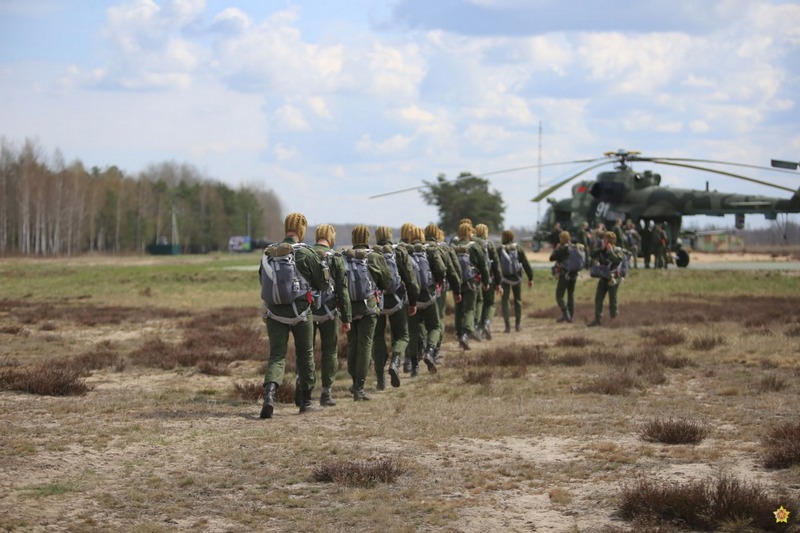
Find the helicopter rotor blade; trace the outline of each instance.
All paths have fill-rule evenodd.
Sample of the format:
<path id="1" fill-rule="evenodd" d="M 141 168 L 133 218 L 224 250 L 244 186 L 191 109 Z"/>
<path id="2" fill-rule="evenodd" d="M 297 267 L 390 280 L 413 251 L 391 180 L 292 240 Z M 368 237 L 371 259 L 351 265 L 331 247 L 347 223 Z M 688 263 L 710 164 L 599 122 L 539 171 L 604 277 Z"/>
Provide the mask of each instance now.
<path id="1" fill-rule="evenodd" d="M 764 181 L 720 170 L 704 167 L 671 161 L 670 162 L 661 160 L 653 160 L 653 162 L 666 165 L 682 167 L 687 168 L 724 175 L 740 179 L 754 183 L 775 188 L 794 193 L 795 190 L 787 187 Z"/>
<path id="2" fill-rule="evenodd" d="M 797 175 L 796 172 L 778 168 L 739 163 L 725 161 L 701 159 L 683 158 L 646 157 L 644 158 L 639 158 L 638 161 L 649 161 L 657 163 L 668 161 L 681 162 L 706 163 L 711 164 L 717 164 L 750 168 L 760 170 L 766 170 L 774 172 L 779 172 Z"/>
<path id="3" fill-rule="evenodd" d="M 614 162 L 609 160 L 604 160 L 602 162 L 592 165 L 569 177 L 553 185 L 540 193 L 534 198 L 533 197 L 532 202 L 536 202 L 540 201 L 570 181 L 580 176 L 593 169 L 609 163 Z"/>
<path id="4" fill-rule="evenodd" d="M 479 178 L 487 176 L 537 168 L 571 164 L 579 164 L 592 163 L 604 158 L 595 158 L 593 159 L 579 160 L 530 165 L 505 169 L 477 174 L 464 174 L 454 179 L 466 177 L 475 177 Z M 430 183 L 418 186 L 406 188 L 370 196 L 367 199 L 373 199 L 413 191 L 431 187 Z M 448 182 L 453 180 L 444 180 Z"/>

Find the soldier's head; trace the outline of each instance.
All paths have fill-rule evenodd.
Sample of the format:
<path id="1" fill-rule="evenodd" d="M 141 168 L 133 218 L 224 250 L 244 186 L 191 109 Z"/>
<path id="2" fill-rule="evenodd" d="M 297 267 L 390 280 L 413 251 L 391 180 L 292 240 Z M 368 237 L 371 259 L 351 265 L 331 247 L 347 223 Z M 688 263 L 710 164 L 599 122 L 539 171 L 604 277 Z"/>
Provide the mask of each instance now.
<path id="1" fill-rule="evenodd" d="M 567 231 L 562 231 L 559 235 L 559 240 L 560 244 L 565 245 L 570 243 L 571 237 L 569 232 Z"/>
<path id="2" fill-rule="evenodd" d="M 604 235 L 604 239 L 612 245 L 616 245 L 617 237 L 615 233 L 611 231 L 607 231 Z"/>
<path id="3" fill-rule="evenodd" d="M 375 231 L 375 237 L 377 242 L 388 241 L 392 241 L 393 237 L 393 233 L 391 228 L 387 226 L 378 226 Z"/>
<path id="4" fill-rule="evenodd" d="M 484 239 L 488 239 L 489 235 L 489 229 L 487 225 L 485 224 L 477 224 L 479 225 L 475 226 L 475 231 L 476 235 Z"/>
<path id="5" fill-rule="evenodd" d="M 352 230 L 352 236 L 351 234 L 352 242 L 353 246 L 365 245 L 369 245 L 370 233 L 369 228 L 365 225 L 356 225 Z"/>
<path id="6" fill-rule="evenodd" d="M 410 242 L 410 231 L 416 226 L 409 222 L 405 222 L 401 227 L 401 240 L 405 242 Z"/>
<path id="7" fill-rule="evenodd" d="M 440 242 L 444 242 L 445 238 L 445 234 L 443 230 L 439 229 L 438 228 L 437 235 L 437 241 Z"/>
<path id="8" fill-rule="evenodd" d="M 410 243 L 425 243 L 425 235 L 423 229 L 415 226 L 411 232 Z"/>
<path id="9" fill-rule="evenodd" d="M 621 227 L 622 225 L 622 220 L 620 219 L 616 219 L 615 222 L 615 226 L 617 226 Z"/>
<path id="10" fill-rule="evenodd" d="M 430 241 L 434 241 L 434 242 L 438 240 L 439 229 L 435 224 L 431 223 L 425 227 L 424 231 L 424 235 L 425 239 Z"/>
<path id="11" fill-rule="evenodd" d="M 589 229 L 589 223 L 586 221 L 585 221 L 581 223 L 581 226 L 584 230 Z"/>
<path id="12" fill-rule="evenodd" d="M 466 242 L 472 239 L 473 230 L 472 225 L 467 223 L 461 223 L 458 228 L 458 235 L 459 241 L 464 241 Z"/>
<path id="13" fill-rule="evenodd" d="M 471 226 L 473 225 L 472 220 L 469 218 L 462 218 L 459 222 L 459 226 L 462 224 L 468 224 Z"/>
<path id="14" fill-rule="evenodd" d="M 514 242 L 515 236 L 513 231 L 511 230 L 504 230 L 502 233 L 501 237 L 503 245 L 504 244 L 508 244 Z"/>
<path id="15" fill-rule="evenodd" d="M 306 218 L 302 213 L 294 212 L 287 215 L 285 219 L 285 234 L 287 235 L 294 234 L 297 238 L 298 241 L 303 241 L 308 223 Z"/>
<path id="16" fill-rule="evenodd" d="M 322 240 L 326 240 L 329 247 L 333 248 L 335 244 L 335 230 L 333 226 L 329 224 L 322 224 L 317 226 L 315 236 L 316 240 L 318 243 Z"/>

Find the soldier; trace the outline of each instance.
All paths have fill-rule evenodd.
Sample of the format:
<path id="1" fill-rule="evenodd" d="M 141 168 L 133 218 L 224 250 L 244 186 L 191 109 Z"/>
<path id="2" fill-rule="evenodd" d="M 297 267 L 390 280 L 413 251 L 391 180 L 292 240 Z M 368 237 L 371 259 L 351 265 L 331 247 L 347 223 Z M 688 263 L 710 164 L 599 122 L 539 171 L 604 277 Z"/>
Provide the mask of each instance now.
<path id="1" fill-rule="evenodd" d="M 652 252 L 652 229 L 645 220 L 640 221 L 641 227 L 640 233 L 641 241 L 641 248 L 643 259 L 645 269 L 649 269 Z"/>
<path id="2" fill-rule="evenodd" d="M 392 387 L 399 387 L 400 356 L 405 353 L 409 340 L 408 317 L 416 314 L 416 305 L 419 289 L 413 267 L 406 248 L 392 243 L 392 229 L 386 226 L 378 226 L 376 230 L 377 251 L 383 253 L 391 270 L 391 262 L 393 261 L 401 286 L 394 292 L 384 292 L 384 307 L 377 319 L 372 354 L 376 374 L 378 391 L 385 389 L 384 369 L 389 355 L 385 340 L 385 334 L 387 319 L 390 327 L 391 357 L 389 368 L 390 379 Z"/>
<path id="3" fill-rule="evenodd" d="M 626 220 L 625 237 L 626 248 L 630 251 L 633 259 L 633 268 L 638 269 L 638 256 L 640 248 L 641 237 L 631 219 Z"/>
<path id="4" fill-rule="evenodd" d="M 410 246 L 409 250 L 419 285 L 419 295 L 417 303 L 417 313 L 409 319 L 409 342 L 407 350 L 411 363 L 411 373 L 412 377 L 417 375 L 420 356 L 420 348 L 423 347 L 422 359 L 430 373 L 437 373 L 437 367 L 434 357 L 436 347 L 440 339 L 442 331 L 437 308 L 437 297 L 446 275 L 446 267 L 440 251 L 437 246 L 428 245 L 425 241 L 424 230 L 415 226 L 409 233 Z"/>
<path id="5" fill-rule="evenodd" d="M 352 248 L 346 251 L 344 255 L 348 271 L 348 286 L 353 316 L 347 342 L 348 351 L 347 364 L 353 383 L 351 390 L 354 401 L 371 400 L 364 391 L 364 387 L 370 363 L 376 323 L 380 311 L 379 292 L 388 289 L 391 283 L 391 273 L 384 257 L 381 253 L 371 250 L 369 246 L 370 232 L 366 225 L 357 225 L 352 230 Z"/>
<path id="6" fill-rule="evenodd" d="M 626 246 L 625 231 L 622 224 L 622 219 L 616 219 L 611 231 L 613 231 L 617 237 L 617 243 L 621 246 Z"/>
<path id="7" fill-rule="evenodd" d="M 487 265 L 490 275 L 488 282 L 488 289 L 483 292 L 480 308 L 476 310 L 477 325 L 476 330 L 480 332 L 483 338 L 491 341 L 491 332 L 490 325 L 495 313 L 496 306 L 495 299 L 495 293 L 502 296 L 503 289 L 501 285 L 502 277 L 500 270 L 499 258 L 497 250 L 495 246 L 489 239 L 489 229 L 487 225 L 483 224 L 478 224 L 475 228 L 476 235 L 475 238 L 476 242 L 483 245 L 486 257 Z"/>
<path id="8" fill-rule="evenodd" d="M 548 241 L 554 249 L 556 247 L 559 241 L 559 236 L 562 230 L 560 222 L 555 222 L 552 230 L 548 238 Z"/>
<path id="9" fill-rule="evenodd" d="M 558 279 L 555 294 L 556 303 L 562 312 L 562 316 L 555 321 L 560 322 L 572 322 L 574 317 L 574 291 L 580 268 L 573 267 L 569 264 L 571 239 L 569 232 L 563 231 L 560 235 L 559 244 L 552 253 L 549 259 L 556 262 L 558 274 Z M 585 257 L 585 250 L 577 249 L 577 252 L 581 258 Z M 565 293 L 567 297 L 565 302 L 564 297 Z M 575 244 L 576 248 L 582 246 Z"/>
<path id="10" fill-rule="evenodd" d="M 437 309 L 441 330 L 441 334 L 434 353 L 434 361 L 438 364 L 441 345 L 445 330 L 445 317 L 447 294 L 448 290 L 452 289 L 454 294 L 454 301 L 457 302 L 461 300 L 460 290 L 461 286 L 461 274 L 457 256 L 450 245 L 445 242 L 445 233 L 434 224 L 428 224 L 424 230 L 426 241 L 429 246 L 437 246 L 445 263 L 446 271 L 446 275 L 437 299 Z"/>
<path id="11" fill-rule="evenodd" d="M 471 225 L 462 222 L 459 226 L 458 233 L 459 241 L 455 248 L 462 274 L 462 281 L 461 292 L 462 300 L 456 306 L 456 327 L 459 344 L 463 350 L 470 350 L 468 338 L 480 342 L 480 338 L 474 331 L 475 302 L 478 291 L 488 289 L 488 282 L 490 278 L 485 259 L 483 250 L 472 238 L 474 230 Z"/>
<path id="12" fill-rule="evenodd" d="M 619 287 L 619 280 L 615 277 L 614 272 L 623 259 L 623 252 L 616 247 L 616 235 L 612 232 L 606 232 L 601 248 L 592 253 L 593 258 L 602 266 L 607 266 L 612 275 L 607 279 L 603 277 L 598 278 L 598 283 L 595 296 L 595 319 L 587 325 L 590 327 L 600 326 L 601 322 L 604 300 L 607 293 L 609 297 L 609 303 L 610 315 L 613 320 L 618 315 L 618 302 L 617 295 Z"/>
<path id="13" fill-rule="evenodd" d="M 331 394 L 331 389 L 338 366 L 338 331 L 337 322 L 341 321 L 341 327 L 344 333 L 349 332 L 352 313 L 348 291 L 346 267 L 342 255 L 333 250 L 335 243 L 335 228 L 329 224 L 321 224 L 316 229 L 316 243 L 312 247 L 329 271 L 329 287 L 319 295 L 319 305 L 313 309 L 314 332 L 319 333 L 321 346 L 321 358 L 322 390 L 319 403 L 324 407 L 335 406 L 336 403 Z"/>
<path id="14" fill-rule="evenodd" d="M 586 255 L 585 258 L 585 264 L 588 265 L 589 263 L 589 252 L 592 248 L 591 243 L 591 234 L 588 222 L 583 221 L 580 228 L 576 234 L 576 243 L 582 245 Z"/>
<path id="15" fill-rule="evenodd" d="M 521 294 L 521 284 L 523 272 L 528 278 L 527 285 L 529 289 L 533 287 L 534 281 L 534 275 L 522 246 L 516 243 L 513 231 L 504 230 L 501 237 L 502 245 L 499 252 L 502 277 L 502 312 L 505 325 L 505 333 L 510 333 L 510 312 L 509 297 L 513 292 L 514 304 L 515 328 L 519 332 L 521 328 L 522 305 Z"/>
<path id="16" fill-rule="evenodd" d="M 324 291 L 327 286 L 325 273 L 317 255 L 311 248 L 302 243 L 307 227 L 307 219 L 302 213 L 291 213 L 285 217 L 285 237 L 281 243 L 266 247 L 259 272 L 262 285 L 262 297 L 266 308 L 264 320 L 266 325 L 270 350 L 264 381 L 264 400 L 259 418 L 273 418 L 276 390 L 283 379 L 290 332 L 294 338 L 297 370 L 299 376 L 300 398 L 300 414 L 316 410 L 311 401 L 312 392 L 315 382 L 315 369 L 313 349 L 313 322 L 308 316 L 311 312 L 311 291 Z M 283 269 L 280 273 L 273 268 L 289 257 L 293 257 L 292 268 Z"/>
<path id="17" fill-rule="evenodd" d="M 651 249 L 654 255 L 654 263 L 655 268 L 667 268 L 666 253 L 667 237 L 660 223 L 655 225 L 655 226 L 651 234 Z"/>

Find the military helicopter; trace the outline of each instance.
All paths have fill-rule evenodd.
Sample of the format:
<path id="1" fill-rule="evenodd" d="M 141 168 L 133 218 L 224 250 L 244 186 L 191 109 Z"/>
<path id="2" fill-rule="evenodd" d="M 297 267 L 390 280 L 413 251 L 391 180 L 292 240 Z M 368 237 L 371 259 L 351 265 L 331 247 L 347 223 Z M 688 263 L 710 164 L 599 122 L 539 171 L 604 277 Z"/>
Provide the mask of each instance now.
<path id="1" fill-rule="evenodd" d="M 552 185 L 531 200 L 537 203 L 561 187 L 593 169 L 611 163 L 615 164 L 614 171 L 599 172 L 595 181 L 579 181 L 572 186 L 572 198 L 561 200 L 547 198 L 550 206 L 537 228 L 533 238 L 534 250 L 540 249 L 542 242 L 548 242 L 556 222 L 573 234 L 586 221 L 592 229 L 600 222 L 611 228 L 616 220 L 631 220 L 638 230 L 646 233 L 655 224 L 661 224 L 667 235 L 669 249 L 674 252 L 676 266 L 685 267 L 689 265 L 689 254 L 682 248 L 681 233 L 682 217 L 696 215 L 722 216 L 734 213 L 736 229 L 743 229 L 746 214 L 763 214 L 767 220 L 777 220 L 778 214 L 800 213 L 800 188 L 796 191 L 779 185 L 716 169 L 696 165 L 696 163 L 731 165 L 766 170 L 776 170 L 766 167 L 711 160 L 681 158 L 641 157 L 640 152 L 620 150 L 605 153 L 603 158 L 577 162 L 594 164 Z M 790 199 L 723 193 L 707 190 L 678 189 L 661 186 L 661 175 L 648 170 L 639 173 L 630 166 L 629 162 L 644 162 L 681 167 L 720 174 L 795 193 Z"/>

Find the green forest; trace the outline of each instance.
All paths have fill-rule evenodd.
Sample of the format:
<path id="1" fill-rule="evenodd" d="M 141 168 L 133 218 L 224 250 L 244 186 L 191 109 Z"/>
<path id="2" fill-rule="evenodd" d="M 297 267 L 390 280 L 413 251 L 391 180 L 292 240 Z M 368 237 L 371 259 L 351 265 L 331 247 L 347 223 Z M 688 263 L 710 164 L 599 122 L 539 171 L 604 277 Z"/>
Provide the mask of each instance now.
<path id="1" fill-rule="evenodd" d="M 205 176 L 191 165 L 168 162 L 153 164 L 135 175 L 129 175 L 115 166 L 86 168 L 80 160 L 66 163 L 58 149 L 48 156 L 34 141 L 27 140 L 19 147 L 0 137 L 0 255 L 72 255 L 93 252 L 122 253 L 144 253 L 154 244 L 168 244 L 185 253 L 202 253 L 228 249 L 228 239 L 234 235 L 251 236 L 255 242 L 280 238 L 283 234 L 282 209 L 280 201 L 272 190 L 263 190 L 256 186 L 245 186 L 235 189 Z"/>

